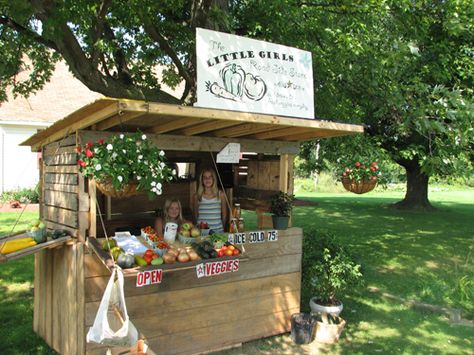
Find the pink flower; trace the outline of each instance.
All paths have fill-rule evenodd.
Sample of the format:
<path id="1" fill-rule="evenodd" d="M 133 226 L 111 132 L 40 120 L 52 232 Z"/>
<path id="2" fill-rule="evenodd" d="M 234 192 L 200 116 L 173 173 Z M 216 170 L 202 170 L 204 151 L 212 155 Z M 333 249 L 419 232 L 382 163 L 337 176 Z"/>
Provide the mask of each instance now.
<path id="1" fill-rule="evenodd" d="M 93 152 L 89 149 L 86 149 L 85 152 L 86 156 L 90 158 L 93 156 Z"/>
<path id="2" fill-rule="evenodd" d="M 86 145 L 87 149 L 88 148 L 92 147 L 92 143 L 91 142 L 87 142 Z"/>
<path id="3" fill-rule="evenodd" d="M 101 145 L 105 143 L 104 139 L 99 139 L 98 141 L 98 145 L 99 144 Z"/>
<path id="4" fill-rule="evenodd" d="M 77 162 L 79 166 L 84 167 L 86 167 L 86 163 L 83 161 L 79 159 Z"/>
<path id="5" fill-rule="evenodd" d="M 356 167 L 360 167 L 362 164 L 359 162 L 357 162 L 354 164 Z"/>
<path id="6" fill-rule="evenodd" d="M 77 153 L 81 153 L 82 151 L 82 147 L 80 146 L 79 145 L 76 149 Z"/>

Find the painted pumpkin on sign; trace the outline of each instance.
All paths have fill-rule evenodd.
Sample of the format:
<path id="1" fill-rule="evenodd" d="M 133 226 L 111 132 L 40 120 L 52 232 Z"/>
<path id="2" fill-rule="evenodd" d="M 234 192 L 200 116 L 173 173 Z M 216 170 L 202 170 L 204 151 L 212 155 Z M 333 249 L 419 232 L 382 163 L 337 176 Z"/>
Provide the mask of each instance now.
<path id="1" fill-rule="evenodd" d="M 220 74 L 224 84 L 225 90 L 231 93 L 236 96 L 241 97 L 243 93 L 243 86 L 245 78 L 245 72 L 240 65 L 232 64 L 228 64 L 221 70 Z"/>
<path id="2" fill-rule="evenodd" d="M 265 82 L 258 76 L 255 76 L 248 72 L 245 77 L 244 88 L 245 95 L 251 100 L 258 101 L 264 97 L 266 93 L 267 89 Z"/>

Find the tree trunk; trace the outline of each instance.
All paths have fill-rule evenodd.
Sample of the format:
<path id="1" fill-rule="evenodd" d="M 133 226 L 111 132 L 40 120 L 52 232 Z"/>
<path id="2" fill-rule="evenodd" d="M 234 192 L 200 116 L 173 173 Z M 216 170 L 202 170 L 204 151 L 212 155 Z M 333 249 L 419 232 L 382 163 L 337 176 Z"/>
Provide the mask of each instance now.
<path id="1" fill-rule="evenodd" d="M 409 163 L 405 162 L 400 164 L 405 167 L 407 178 L 407 187 L 406 194 L 403 200 L 394 204 L 393 207 L 403 209 L 413 209 L 434 210 L 434 207 L 430 203 L 428 199 L 428 186 L 429 176 L 422 172 L 418 163 L 418 161 L 410 161 Z"/>

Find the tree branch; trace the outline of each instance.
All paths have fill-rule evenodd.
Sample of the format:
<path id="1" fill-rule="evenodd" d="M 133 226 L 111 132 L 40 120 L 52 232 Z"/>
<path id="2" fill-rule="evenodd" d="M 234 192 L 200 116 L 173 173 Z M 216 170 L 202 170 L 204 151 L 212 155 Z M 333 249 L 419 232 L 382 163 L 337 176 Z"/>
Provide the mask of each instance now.
<path id="1" fill-rule="evenodd" d="M 91 58 L 94 63 L 99 60 L 97 51 L 96 44 L 102 33 L 104 24 L 105 18 L 106 13 L 112 2 L 112 0 L 103 0 L 98 10 L 96 18 L 96 22 L 94 27 L 94 31 L 92 35 L 92 44 L 93 48 L 92 51 Z"/>
<path id="2" fill-rule="evenodd" d="M 113 54 L 117 70 L 118 79 L 122 81 L 127 85 L 133 84 L 133 80 L 130 73 L 126 59 L 126 57 L 116 38 L 114 33 L 107 23 L 103 25 L 104 30 L 104 34 L 107 39 L 113 44 L 114 48 Z"/>
<path id="3" fill-rule="evenodd" d="M 40 35 L 28 28 L 18 23 L 9 17 L 2 15 L 0 18 L 0 24 L 4 25 L 22 34 L 31 38 L 35 41 L 49 48 L 56 50 L 58 49 L 55 42 L 46 39 Z"/>

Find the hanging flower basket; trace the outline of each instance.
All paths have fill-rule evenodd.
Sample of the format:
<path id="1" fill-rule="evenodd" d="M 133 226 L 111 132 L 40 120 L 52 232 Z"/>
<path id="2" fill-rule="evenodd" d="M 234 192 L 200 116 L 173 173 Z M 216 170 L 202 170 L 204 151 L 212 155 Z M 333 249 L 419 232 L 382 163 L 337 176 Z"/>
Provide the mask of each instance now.
<path id="1" fill-rule="evenodd" d="M 166 163 L 165 152 L 159 149 L 148 139 L 146 135 L 139 131 L 132 134 L 117 134 L 107 139 L 99 139 L 96 143 L 88 142 L 83 146 L 77 146 L 79 171 L 86 177 L 95 180 L 97 188 L 106 195 L 117 198 L 128 197 L 143 192 L 147 193 L 150 200 L 162 194 L 163 184 L 172 180 L 176 175 L 176 170 Z"/>
<path id="2" fill-rule="evenodd" d="M 363 180 L 358 181 L 354 179 L 343 178 L 342 180 L 341 180 L 344 187 L 347 191 L 352 192 L 358 194 L 363 194 L 371 191 L 375 188 L 377 184 L 377 179 Z"/>
<path id="3" fill-rule="evenodd" d="M 123 184 L 120 190 L 116 189 L 113 185 L 110 179 L 103 181 L 96 181 L 96 186 L 104 195 L 115 198 L 125 198 L 133 196 L 139 194 L 137 187 L 138 185 L 134 182 L 130 182 L 126 184 Z"/>

